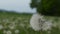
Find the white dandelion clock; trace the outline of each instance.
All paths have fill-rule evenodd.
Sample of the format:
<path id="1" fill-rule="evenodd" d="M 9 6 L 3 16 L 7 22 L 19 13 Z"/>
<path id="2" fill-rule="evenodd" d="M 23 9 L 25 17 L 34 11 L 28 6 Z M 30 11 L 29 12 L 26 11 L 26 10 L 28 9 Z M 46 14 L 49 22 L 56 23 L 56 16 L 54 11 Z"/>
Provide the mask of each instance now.
<path id="1" fill-rule="evenodd" d="M 51 29 L 52 25 L 53 24 L 49 21 L 45 21 L 47 20 L 43 19 L 43 16 L 39 14 L 34 14 L 31 19 L 30 22 L 31 27 L 36 31 L 40 31 L 42 28 L 43 32 L 45 29 L 45 31 Z"/>
<path id="2" fill-rule="evenodd" d="M 30 22 L 31 27 L 36 31 L 39 31 L 40 29 L 39 21 L 38 21 L 41 17 L 41 20 L 43 16 L 41 16 L 38 14 L 34 14 L 31 19 Z"/>

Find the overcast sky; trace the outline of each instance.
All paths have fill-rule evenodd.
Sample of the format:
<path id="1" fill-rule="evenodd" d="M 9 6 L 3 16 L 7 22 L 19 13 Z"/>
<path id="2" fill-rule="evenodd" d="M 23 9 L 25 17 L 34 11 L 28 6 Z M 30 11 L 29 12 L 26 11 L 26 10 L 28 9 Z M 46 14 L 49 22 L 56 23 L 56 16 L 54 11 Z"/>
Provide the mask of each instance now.
<path id="1" fill-rule="evenodd" d="M 33 12 L 33 13 L 37 11 L 34 9 L 33 10 L 31 9 L 29 3 L 32 1 L 30 0 L 0 0 L 0 9 L 11 10 L 13 10 L 19 12 Z"/>

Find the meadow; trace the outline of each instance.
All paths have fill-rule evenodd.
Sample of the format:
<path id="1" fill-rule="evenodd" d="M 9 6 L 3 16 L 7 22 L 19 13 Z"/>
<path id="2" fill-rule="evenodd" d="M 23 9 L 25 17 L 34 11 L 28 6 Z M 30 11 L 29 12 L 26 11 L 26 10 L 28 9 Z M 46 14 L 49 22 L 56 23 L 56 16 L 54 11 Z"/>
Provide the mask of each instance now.
<path id="1" fill-rule="evenodd" d="M 18 13 L 10 12 L 0 12 L 0 34 L 40 34 L 40 31 L 34 31 L 31 27 L 29 23 L 30 23 L 30 19 L 32 15 L 32 14 L 23 13 L 19 13 L 18 15 Z M 60 34 L 60 30 L 57 28 L 52 28 L 52 29 L 50 34 Z M 41 33 L 43 34 L 49 34 L 49 33 L 45 31 L 43 32 Z M 58 20 L 56 19 L 55 19 L 56 21 Z M 48 19 L 48 18 L 47 17 L 47 19 Z M 52 18 L 51 17 L 51 19 L 52 19 Z"/>

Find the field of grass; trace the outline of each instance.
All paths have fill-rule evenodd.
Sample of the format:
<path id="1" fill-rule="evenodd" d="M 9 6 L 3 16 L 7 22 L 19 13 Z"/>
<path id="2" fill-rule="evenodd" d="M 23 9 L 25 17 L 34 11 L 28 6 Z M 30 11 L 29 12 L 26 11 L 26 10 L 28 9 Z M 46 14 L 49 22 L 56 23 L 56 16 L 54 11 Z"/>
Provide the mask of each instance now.
<path id="1" fill-rule="evenodd" d="M 23 14 L 13 13 L 9 13 L 1 12 L 0 15 L 0 34 L 40 34 L 40 32 L 38 31 L 34 31 L 31 27 L 29 23 L 30 17 L 31 19 L 32 14 Z M 60 34 L 60 30 L 58 28 L 54 28 L 52 29 L 50 34 Z M 43 34 L 49 34 L 49 33 L 44 31 L 44 32 L 41 33 Z"/>

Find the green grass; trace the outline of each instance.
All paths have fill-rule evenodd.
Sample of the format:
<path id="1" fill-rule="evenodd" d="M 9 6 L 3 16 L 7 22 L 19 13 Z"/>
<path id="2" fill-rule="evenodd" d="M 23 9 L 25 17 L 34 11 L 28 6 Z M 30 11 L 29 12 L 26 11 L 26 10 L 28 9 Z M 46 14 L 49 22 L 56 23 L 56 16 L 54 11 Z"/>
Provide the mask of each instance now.
<path id="1" fill-rule="evenodd" d="M 12 13 L 0 13 L 0 24 L 1 24 L 5 27 L 6 25 L 6 28 L 4 28 L 0 30 L 0 34 L 4 34 L 3 33 L 4 30 L 8 31 L 8 30 L 12 32 L 12 34 L 15 34 L 15 32 L 14 32 L 16 29 L 19 30 L 19 34 L 40 34 L 40 32 L 38 31 L 34 31 L 30 26 L 29 22 L 32 15 L 33 14 L 24 14 Z M 60 30 L 57 28 L 52 28 L 51 33 L 52 34 L 60 34 Z M 15 25 L 14 29 L 10 29 L 8 26 L 11 24 L 13 24 L 14 22 L 15 24 Z M 41 33 L 43 34 L 47 34 L 49 33 L 45 31 L 43 32 Z M 53 18 L 52 16 L 51 20 Z M 49 19 L 48 17 L 47 19 Z M 49 15 L 49 17 L 50 17 L 50 16 Z M 55 20 L 55 19 L 54 18 L 54 20 Z M 56 20 L 57 22 L 57 19 Z M 14 25 L 12 25 L 12 26 L 13 26 Z"/>

